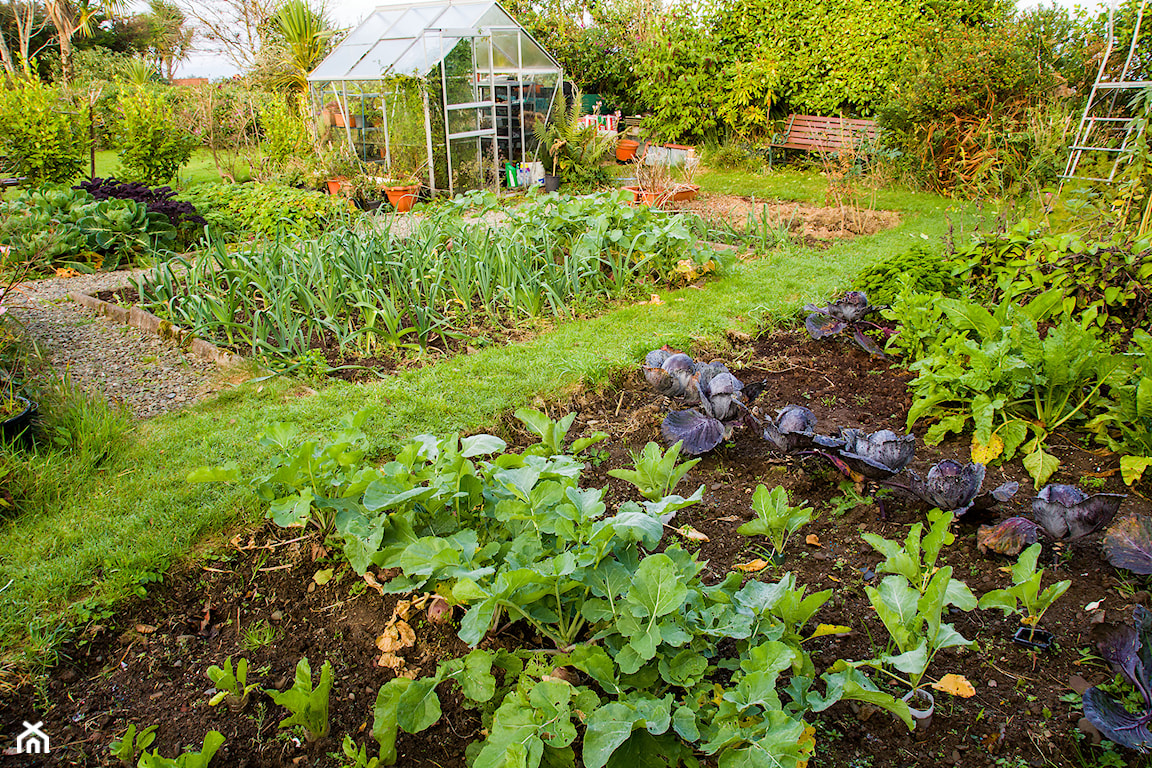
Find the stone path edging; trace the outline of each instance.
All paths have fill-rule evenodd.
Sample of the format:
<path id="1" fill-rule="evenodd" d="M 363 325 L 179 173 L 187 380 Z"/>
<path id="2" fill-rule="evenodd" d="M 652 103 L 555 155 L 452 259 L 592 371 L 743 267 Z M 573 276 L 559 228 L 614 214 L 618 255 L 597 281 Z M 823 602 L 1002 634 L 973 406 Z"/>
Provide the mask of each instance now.
<path id="1" fill-rule="evenodd" d="M 190 352 L 221 367 L 232 367 L 243 363 L 245 358 L 222 349 L 200 338 L 194 336 L 190 332 L 135 306 L 128 308 L 111 304 L 89 295 L 77 292 L 69 292 L 68 296 L 72 301 L 114 321 L 126 324 L 139 330 L 165 338 L 187 347 Z"/>

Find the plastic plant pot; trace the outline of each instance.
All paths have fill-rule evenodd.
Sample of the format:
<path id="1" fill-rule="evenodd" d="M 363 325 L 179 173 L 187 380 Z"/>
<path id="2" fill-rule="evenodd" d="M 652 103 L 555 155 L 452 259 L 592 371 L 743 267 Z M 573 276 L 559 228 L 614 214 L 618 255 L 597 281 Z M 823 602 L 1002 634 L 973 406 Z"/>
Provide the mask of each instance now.
<path id="1" fill-rule="evenodd" d="M 558 192 L 561 183 L 560 177 L 555 175 L 545 174 L 543 178 L 543 188 L 546 193 Z"/>
<path id="2" fill-rule="evenodd" d="M 1018 627 L 1012 637 L 1013 642 L 1031 650 L 1047 650 L 1051 648 L 1054 638 L 1053 634 L 1046 630 L 1025 626 Z"/>
<path id="3" fill-rule="evenodd" d="M 930 727 L 934 711 L 934 696 L 925 689 L 917 688 L 904 695 L 901 699 L 909 705 L 909 711 L 914 723 L 915 730 L 922 731 Z"/>
<path id="4" fill-rule="evenodd" d="M 0 421 L 0 436 L 6 442 L 12 441 L 22 436 L 27 436 L 30 432 L 33 420 L 38 410 L 37 404 L 21 396 L 17 396 L 13 399 L 24 407 L 21 410 Z"/>

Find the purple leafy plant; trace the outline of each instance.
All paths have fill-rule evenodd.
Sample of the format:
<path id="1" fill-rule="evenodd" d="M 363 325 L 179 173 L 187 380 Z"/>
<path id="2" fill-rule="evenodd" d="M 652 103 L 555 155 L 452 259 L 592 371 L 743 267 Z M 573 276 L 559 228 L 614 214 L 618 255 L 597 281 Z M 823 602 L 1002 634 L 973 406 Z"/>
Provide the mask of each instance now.
<path id="1" fill-rule="evenodd" d="M 810 313 L 805 321 L 805 326 L 813 339 L 821 339 L 850 331 L 853 338 L 860 347 L 870 354 L 885 357 L 874 342 L 864 334 L 865 330 L 872 329 L 887 330 L 866 318 L 885 307 L 869 304 L 866 293 L 858 291 L 849 291 L 841 298 L 823 307 L 812 304 L 805 305 L 804 309 Z"/>
<path id="2" fill-rule="evenodd" d="M 1104 537 L 1102 545 L 1105 557 L 1114 567 L 1126 569 L 1134 573 L 1143 575 L 1152 574 L 1152 518 L 1132 514 L 1125 517 L 1109 528 Z"/>
<path id="3" fill-rule="evenodd" d="M 1034 521 L 1019 517 L 1009 518 L 994 526 L 982 526 L 977 535 L 978 543 L 982 551 L 991 551 L 1005 555 L 1017 555 L 1023 546 L 1037 541 L 1041 532 L 1054 541 L 1073 541 L 1091 534 L 1112 522 L 1126 494 L 1094 494 L 1090 496 L 1071 485 L 1053 484 L 1043 487 L 1032 503 Z M 1119 561 L 1140 562 L 1137 549 L 1140 539 L 1138 530 L 1130 531 L 1134 538 L 1127 538 L 1122 529 L 1113 535 L 1111 530 L 1105 540 L 1105 552 L 1113 564 L 1123 568 Z M 1148 570 L 1152 573 L 1152 560 Z"/>
<path id="4" fill-rule="evenodd" d="M 1084 692 L 1082 700 L 1084 715 L 1104 736 L 1119 745 L 1144 753 L 1152 752 L 1152 731 L 1149 727 L 1152 722 L 1152 616 L 1141 606 L 1136 606 L 1133 615 L 1134 626 L 1119 624 L 1101 624 L 1092 632 L 1101 658 L 1107 661 L 1115 672 L 1125 678 L 1140 693 L 1146 709 L 1131 713 L 1119 699 L 1097 686 L 1090 687 Z"/>
<path id="5" fill-rule="evenodd" d="M 964 465 L 952 460 L 943 460 L 930 468 L 925 478 L 921 479 L 915 471 L 909 470 L 912 480 L 909 485 L 909 490 L 927 503 L 946 511 L 950 511 L 958 518 L 973 508 L 987 508 L 1011 498 L 1018 489 L 1018 482 L 1005 483 L 991 492 L 981 493 L 986 470 L 984 464 L 972 463 Z"/>
<path id="6" fill-rule="evenodd" d="M 815 444 L 816 435 L 814 431 L 817 421 L 812 411 L 806 407 L 789 404 L 778 410 L 776 418 L 766 420 L 763 424 L 763 436 L 781 453 L 790 454 L 798 451 L 811 449 Z"/>

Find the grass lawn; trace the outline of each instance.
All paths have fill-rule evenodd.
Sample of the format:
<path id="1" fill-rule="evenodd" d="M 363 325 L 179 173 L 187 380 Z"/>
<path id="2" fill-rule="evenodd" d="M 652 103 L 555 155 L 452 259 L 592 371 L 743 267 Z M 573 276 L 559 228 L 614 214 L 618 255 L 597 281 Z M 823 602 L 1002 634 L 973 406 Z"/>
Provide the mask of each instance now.
<path id="1" fill-rule="evenodd" d="M 207 149 L 201 147 L 194 150 L 189 163 L 182 167 L 177 174 L 178 183 L 174 183 L 173 187 L 187 187 L 208 182 L 223 181 L 216 169 L 211 154 Z M 119 159 L 116 152 L 109 150 L 96 152 L 95 169 L 98 178 L 118 177 Z M 247 163 L 240 161 L 238 168 L 236 182 L 250 181 L 251 175 Z M 83 178 L 87 178 L 90 164 L 86 161 L 82 172 Z"/>
<path id="2" fill-rule="evenodd" d="M 50 649 L 61 636 L 60 611 L 77 600 L 110 601 L 131 593 L 145 576 L 188 554 L 214 535 L 258 520 L 264 511 L 252 493 L 243 487 L 188 484 L 186 474 L 200 465 L 237 461 L 244 477 L 261 471 L 270 453 L 256 443 L 269 422 L 292 420 L 308 432 L 332 428 L 343 416 L 367 407 L 371 415 L 365 427 L 375 450 L 383 455 L 412 434 L 483 430 L 517 407 L 602 382 L 614 371 L 636 365 L 646 351 L 666 343 L 688 350 L 723 343 L 725 329 L 754 330 L 767 322 L 792 317 L 800 305 L 848 287 L 856 273 L 882 257 L 902 251 L 922 238 L 937 239 L 948 232 L 950 221 L 969 223 L 974 212 L 945 199 L 925 194 L 892 192 L 881 195 L 880 206 L 900 209 L 902 221 L 897 228 L 823 249 L 791 248 L 751 262 L 736 263 L 703 288 L 660 293 L 662 305 L 622 306 L 598 318 L 562 322 L 530 341 L 463 355 L 367 385 L 332 383 L 314 392 L 296 381 L 276 380 L 240 385 L 182 412 L 139 423 L 127 449 L 88 482 L 71 489 L 55 508 L 8 523 L 0 532 L 0 587 L 9 584 L 0 607 L 0 630 L 6 651 Z M 821 180 L 817 175 L 780 172 L 766 177 L 727 173 L 704 173 L 699 180 L 704 190 L 779 197 L 792 190 L 792 199 L 822 199 Z"/>

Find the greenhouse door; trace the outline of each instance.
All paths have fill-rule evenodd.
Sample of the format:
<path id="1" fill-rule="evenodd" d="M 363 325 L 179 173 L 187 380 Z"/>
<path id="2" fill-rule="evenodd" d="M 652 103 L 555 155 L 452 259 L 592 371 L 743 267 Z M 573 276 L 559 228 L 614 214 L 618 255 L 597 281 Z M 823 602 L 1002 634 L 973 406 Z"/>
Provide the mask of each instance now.
<path id="1" fill-rule="evenodd" d="M 479 83 L 481 77 L 490 80 L 491 72 L 478 73 L 477 62 L 484 61 L 490 69 L 492 58 L 492 35 L 476 31 L 466 33 L 445 30 L 445 35 L 460 39 L 440 63 L 443 84 L 445 145 L 447 156 L 449 194 L 490 186 L 499 191 L 498 158 L 495 151 L 497 134 L 496 107 L 492 88 Z"/>

